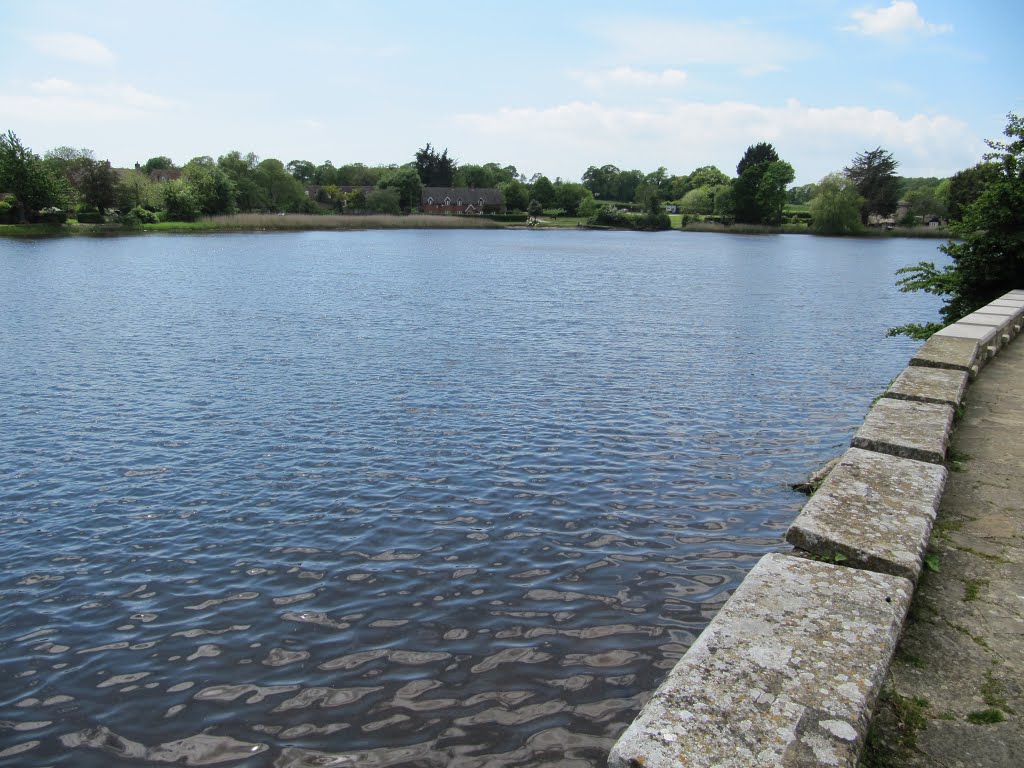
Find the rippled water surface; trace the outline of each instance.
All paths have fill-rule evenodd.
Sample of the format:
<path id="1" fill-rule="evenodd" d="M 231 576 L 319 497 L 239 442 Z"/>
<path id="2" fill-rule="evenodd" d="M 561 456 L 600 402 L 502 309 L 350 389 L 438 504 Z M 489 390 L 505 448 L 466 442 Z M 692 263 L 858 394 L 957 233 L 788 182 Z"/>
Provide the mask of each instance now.
<path id="1" fill-rule="evenodd" d="M 760 555 L 777 547 L 803 499 L 786 487 L 841 450 L 873 398 L 906 363 L 915 343 L 883 338 L 887 326 L 936 317 L 935 297 L 900 295 L 892 285 L 897 267 L 938 256 L 935 242 L 711 235 L 505 232 L 322 233 L 0 241 L 0 765 L 446 766 L 601 765 L 612 742 Z"/>

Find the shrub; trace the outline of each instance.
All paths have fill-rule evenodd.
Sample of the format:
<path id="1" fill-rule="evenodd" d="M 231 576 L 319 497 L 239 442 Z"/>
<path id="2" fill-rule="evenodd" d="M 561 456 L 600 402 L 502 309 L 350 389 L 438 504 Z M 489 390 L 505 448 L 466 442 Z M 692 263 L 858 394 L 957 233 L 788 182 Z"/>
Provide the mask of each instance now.
<path id="1" fill-rule="evenodd" d="M 39 222 L 45 224 L 64 224 L 67 220 L 67 215 L 65 211 L 54 207 L 40 211 L 38 217 Z"/>
<path id="2" fill-rule="evenodd" d="M 139 226 L 147 224 L 154 224 L 158 222 L 158 216 L 153 212 L 140 206 L 135 206 L 124 216 L 123 223 L 128 226 Z"/>
<path id="3" fill-rule="evenodd" d="M 15 212 L 12 204 L 5 199 L 0 201 L 0 224 L 7 224 L 14 223 L 15 219 Z"/>

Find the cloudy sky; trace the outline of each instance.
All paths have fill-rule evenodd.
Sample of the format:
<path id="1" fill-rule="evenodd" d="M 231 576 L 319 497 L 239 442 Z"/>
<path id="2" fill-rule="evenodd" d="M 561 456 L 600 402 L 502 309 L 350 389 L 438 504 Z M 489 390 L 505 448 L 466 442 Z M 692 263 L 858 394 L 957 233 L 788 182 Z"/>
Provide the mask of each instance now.
<path id="1" fill-rule="evenodd" d="M 381 164 L 406 162 L 428 141 L 463 162 L 514 164 L 521 172 L 577 180 L 590 164 L 687 173 L 712 163 L 731 174 L 747 145 L 769 140 L 796 169 L 797 183 L 811 182 L 847 164 L 856 152 L 880 146 L 894 152 L 904 176 L 945 176 L 976 162 L 985 148 L 982 139 L 1000 137 L 1008 111 L 1024 112 L 1024 83 L 1018 46 L 1024 6 L 1019 0 L 788 0 L 784 2 L 604 2 L 600 0 L 502 3 L 336 2 L 88 2 L 0 0 L 0 131 L 12 130 L 37 153 L 62 145 L 86 147 L 120 167 L 165 154 L 181 165 L 195 155 L 217 156 L 233 149 L 279 159 Z"/>

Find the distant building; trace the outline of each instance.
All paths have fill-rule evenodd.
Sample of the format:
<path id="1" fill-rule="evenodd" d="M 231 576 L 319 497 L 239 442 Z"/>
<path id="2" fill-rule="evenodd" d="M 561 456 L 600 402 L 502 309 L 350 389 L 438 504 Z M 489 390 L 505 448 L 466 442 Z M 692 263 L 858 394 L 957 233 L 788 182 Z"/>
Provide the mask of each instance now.
<path id="1" fill-rule="evenodd" d="M 494 188 L 483 188 L 461 187 L 456 188 L 434 187 L 424 187 L 421 193 L 420 212 L 432 214 L 470 214 L 497 213 L 505 211 L 501 190 Z"/>

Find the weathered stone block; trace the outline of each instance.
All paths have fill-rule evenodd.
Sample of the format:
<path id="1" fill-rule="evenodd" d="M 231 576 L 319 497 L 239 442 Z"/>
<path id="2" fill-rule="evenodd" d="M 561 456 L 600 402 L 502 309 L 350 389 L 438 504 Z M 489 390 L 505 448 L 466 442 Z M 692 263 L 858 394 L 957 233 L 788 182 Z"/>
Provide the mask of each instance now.
<path id="1" fill-rule="evenodd" d="M 770 554 L 762 558 L 615 745 L 609 757 L 609 767 L 679 768 L 717 768 L 856 766 L 872 708 L 890 662 L 911 597 L 912 583 L 902 578 L 826 564 L 780 554 Z"/>
<path id="2" fill-rule="evenodd" d="M 927 340 L 910 360 L 910 365 L 917 366 L 942 368 L 962 370 L 975 375 L 980 362 L 980 345 L 976 340 L 934 335 Z"/>
<path id="3" fill-rule="evenodd" d="M 948 405 L 917 402 L 882 397 L 878 400 L 872 408 L 851 442 L 853 447 L 908 458 L 940 464 L 944 461 L 953 419 L 953 409 Z"/>
<path id="4" fill-rule="evenodd" d="M 1001 344 L 1006 345 L 1016 335 L 1019 328 L 1017 317 L 1017 313 L 1012 311 L 1005 314 L 999 314 L 999 307 L 986 306 L 980 310 L 969 314 L 959 320 L 958 324 L 976 325 L 993 328 L 997 330 Z"/>
<path id="5" fill-rule="evenodd" d="M 968 376 L 966 370 L 931 368 L 916 366 L 907 366 L 883 395 L 890 398 L 930 403 L 947 404 L 955 408 L 961 403 L 967 386 Z"/>
<path id="6" fill-rule="evenodd" d="M 787 541 L 800 549 L 831 560 L 838 554 L 845 558 L 843 564 L 894 575 L 917 581 L 947 476 L 944 466 L 859 449 L 851 448 L 808 502 L 787 532 Z"/>

